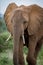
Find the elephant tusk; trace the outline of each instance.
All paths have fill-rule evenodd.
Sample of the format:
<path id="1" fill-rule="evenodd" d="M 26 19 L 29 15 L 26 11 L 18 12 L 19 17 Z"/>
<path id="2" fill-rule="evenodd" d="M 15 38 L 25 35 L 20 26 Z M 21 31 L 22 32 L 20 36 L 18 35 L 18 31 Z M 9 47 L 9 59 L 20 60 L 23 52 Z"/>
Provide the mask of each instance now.
<path id="1" fill-rule="evenodd" d="M 24 45 L 25 44 L 25 40 L 24 35 L 22 35 L 23 41 Z"/>
<path id="2" fill-rule="evenodd" d="M 6 42 L 9 41 L 10 37 L 11 39 L 11 33 L 8 38 L 7 37 Z"/>

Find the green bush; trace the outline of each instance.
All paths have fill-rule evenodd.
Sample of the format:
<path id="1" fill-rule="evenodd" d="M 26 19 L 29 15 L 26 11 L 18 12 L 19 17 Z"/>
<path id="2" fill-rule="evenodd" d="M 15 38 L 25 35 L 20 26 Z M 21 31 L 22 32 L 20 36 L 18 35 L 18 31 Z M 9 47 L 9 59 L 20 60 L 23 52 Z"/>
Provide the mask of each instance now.
<path id="1" fill-rule="evenodd" d="M 4 56 L 5 57 L 1 57 L 0 60 L 0 65 L 13 65 L 12 60 L 11 61 L 8 57 Z"/>
<path id="2" fill-rule="evenodd" d="M 7 29 L 4 18 L 3 16 L 1 19 L 0 17 L 0 33 L 1 33 L 7 30 Z"/>
<path id="3" fill-rule="evenodd" d="M 0 52 L 4 49 L 11 48 L 12 46 L 12 38 L 8 39 L 10 40 L 6 42 L 6 40 L 9 36 L 9 33 L 7 32 L 3 32 L 5 33 L 1 33 L 0 36 Z"/>

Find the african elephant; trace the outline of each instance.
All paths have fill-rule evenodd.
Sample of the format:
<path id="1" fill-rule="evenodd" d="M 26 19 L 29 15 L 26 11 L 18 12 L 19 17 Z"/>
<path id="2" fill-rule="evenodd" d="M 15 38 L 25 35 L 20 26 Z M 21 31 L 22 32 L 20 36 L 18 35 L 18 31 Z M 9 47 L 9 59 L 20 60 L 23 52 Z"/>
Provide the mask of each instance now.
<path id="1" fill-rule="evenodd" d="M 27 57 L 26 59 L 28 63 L 28 65 L 36 65 L 36 60 L 37 60 L 37 57 L 41 47 L 42 46 L 42 41 L 43 41 L 43 8 L 37 5 L 34 4 L 34 5 L 30 5 L 30 6 L 20 6 L 14 9 L 12 13 L 12 15 L 11 15 L 12 17 L 9 16 L 8 18 L 11 18 L 8 20 L 8 22 L 10 21 L 10 23 L 9 23 L 11 27 L 11 24 L 10 23 L 12 23 L 12 26 L 13 26 L 12 28 L 9 28 L 9 25 L 8 28 L 10 30 L 11 29 L 12 30 L 12 34 L 13 34 L 14 45 L 13 45 L 13 49 L 15 50 L 13 51 L 13 62 L 14 62 L 14 65 L 25 65 L 25 63 L 24 63 L 24 57 L 23 57 L 23 47 L 24 45 L 27 46 L 28 49 L 29 49 Z M 5 16 L 5 19 L 7 21 L 6 19 L 6 16 Z M 24 40 L 23 40 L 23 36 L 24 36 Z M 10 15 L 10 12 L 9 12 Z M 26 41 L 24 42 L 24 41 Z M 6 15 L 6 14 L 5 14 Z M 11 19 L 11 20 L 10 19 Z M 8 23 L 7 23 L 8 24 Z M 10 31 L 11 32 L 11 31 Z"/>

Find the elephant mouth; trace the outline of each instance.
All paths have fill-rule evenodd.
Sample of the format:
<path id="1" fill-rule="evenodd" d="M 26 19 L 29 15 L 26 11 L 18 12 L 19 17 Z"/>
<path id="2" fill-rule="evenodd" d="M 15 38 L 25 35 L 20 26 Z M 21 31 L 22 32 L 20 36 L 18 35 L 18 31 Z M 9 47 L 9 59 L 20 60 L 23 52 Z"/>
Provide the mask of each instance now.
<path id="1" fill-rule="evenodd" d="M 24 30 L 24 34 L 22 38 L 23 38 L 24 47 L 25 46 L 27 46 L 28 48 L 29 40 L 29 36 L 27 28 Z"/>

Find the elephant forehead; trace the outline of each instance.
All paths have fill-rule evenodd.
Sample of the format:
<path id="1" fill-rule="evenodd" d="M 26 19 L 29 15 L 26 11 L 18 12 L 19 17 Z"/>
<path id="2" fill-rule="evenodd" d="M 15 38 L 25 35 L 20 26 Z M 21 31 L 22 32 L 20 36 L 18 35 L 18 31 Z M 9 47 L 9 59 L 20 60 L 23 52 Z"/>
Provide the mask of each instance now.
<path id="1" fill-rule="evenodd" d="M 14 21 L 19 22 L 19 21 L 23 21 L 23 18 L 21 10 L 17 9 L 13 11 L 13 17 L 12 17 Z"/>

